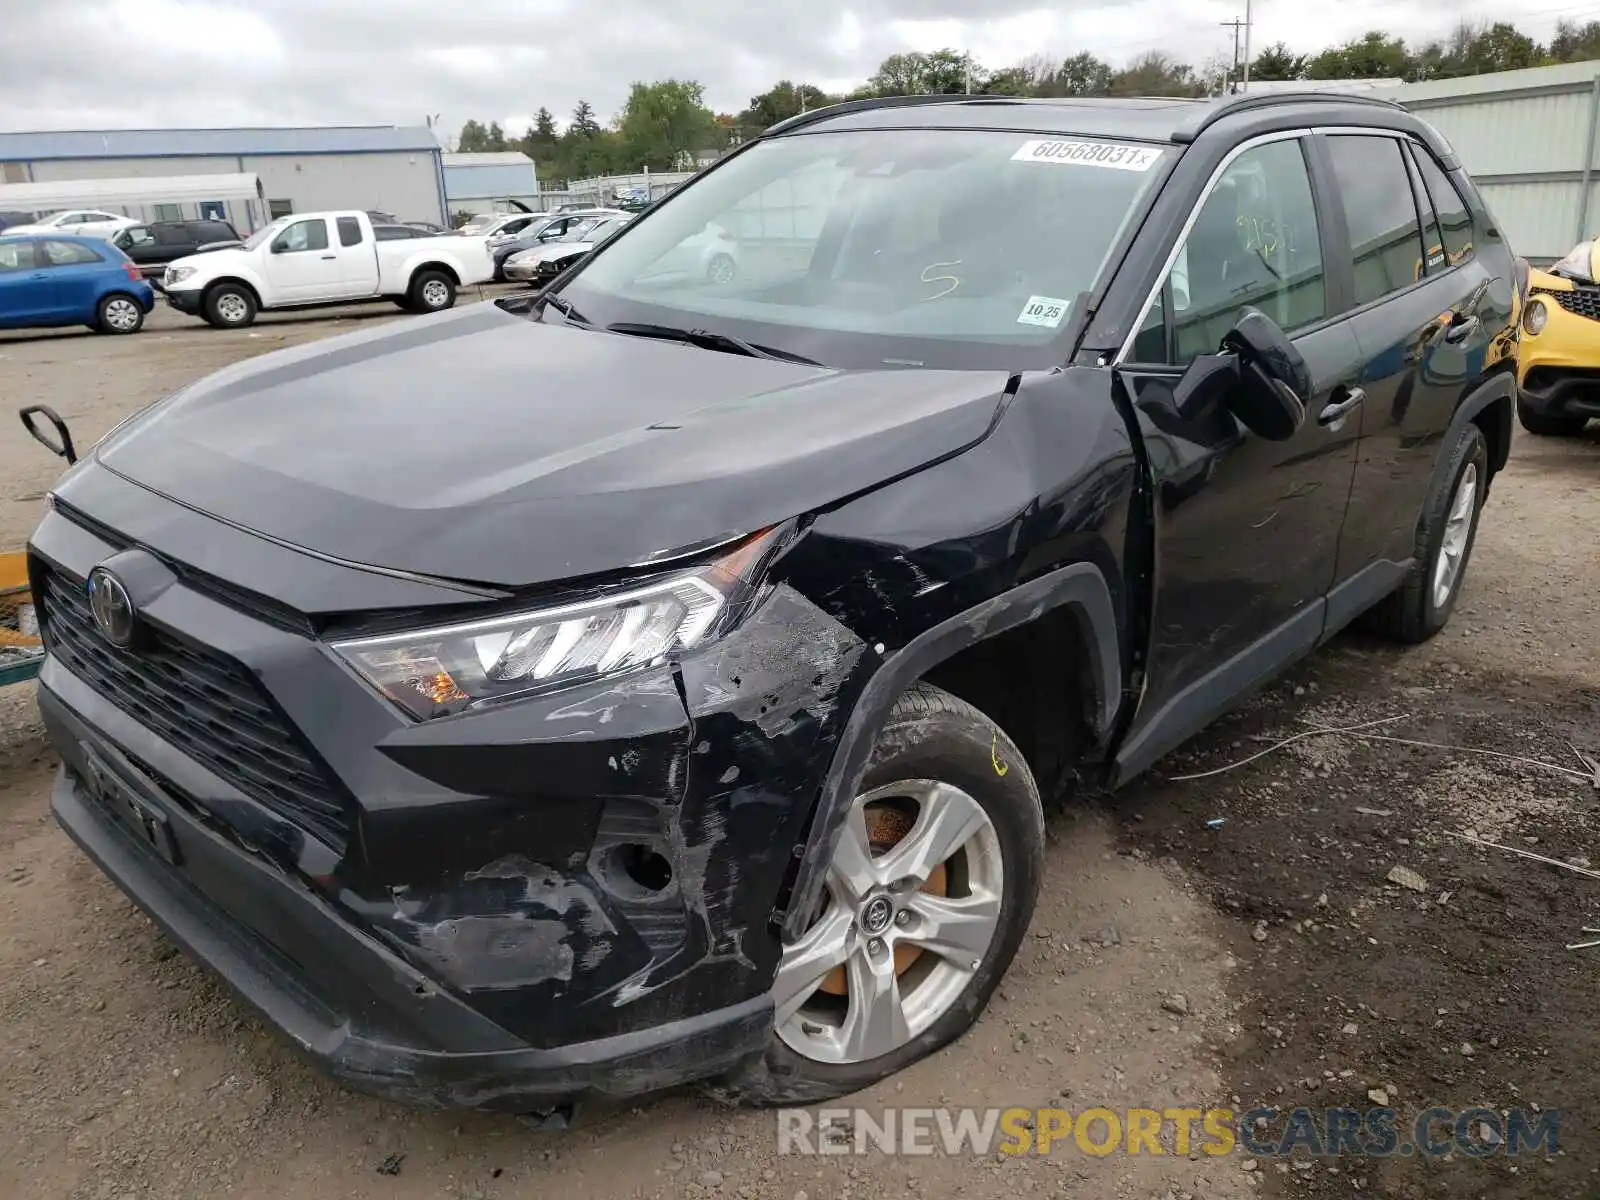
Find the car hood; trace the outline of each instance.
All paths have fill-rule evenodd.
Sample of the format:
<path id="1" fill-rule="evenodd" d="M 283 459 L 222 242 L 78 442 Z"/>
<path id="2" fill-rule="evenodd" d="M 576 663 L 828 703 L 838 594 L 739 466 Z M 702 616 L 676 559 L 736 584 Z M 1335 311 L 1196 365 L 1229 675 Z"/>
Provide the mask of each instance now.
<path id="1" fill-rule="evenodd" d="M 507 261 L 516 261 L 526 263 L 546 261 L 566 256 L 574 252 L 585 253 L 593 248 L 593 243 L 583 242 L 556 242 L 520 251 Z"/>
<path id="2" fill-rule="evenodd" d="M 152 407 L 114 431 L 95 451 L 101 465 L 192 508 L 296 547 L 362 565 L 498 586 L 528 585 L 626 568 L 758 529 L 869 489 L 977 443 L 991 427 L 1008 384 L 1006 373 L 908 370 L 837 371 L 529 320 L 488 303 L 285 350 L 236 364 Z"/>

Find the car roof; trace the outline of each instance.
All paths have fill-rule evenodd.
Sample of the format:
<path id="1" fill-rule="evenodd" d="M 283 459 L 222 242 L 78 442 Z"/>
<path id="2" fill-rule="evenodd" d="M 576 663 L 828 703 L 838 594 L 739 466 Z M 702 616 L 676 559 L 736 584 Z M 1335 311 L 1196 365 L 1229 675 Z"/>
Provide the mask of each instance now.
<path id="1" fill-rule="evenodd" d="M 1044 134 L 1061 134 L 1185 144 L 1216 128 L 1237 139 L 1296 126 L 1365 126 L 1406 131 L 1420 138 L 1451 167 L 1458 165 L 1448 145 L 1432 127 L 1392 101 L 1371 95 L 1311 91 L 1252 93 L 1204 99 L 1150 97 L 1102 98 L 1079 97 L 1039 98 L 951 95 L 889 97 L 845 102 L 794 116 L 769 128 L 765 137 L 825 131 L 910 128 L 973 128 Z"/>
<path id="2" fill-rule="evenodd" d="M 0 230 L 0 241 L 35 241 L 46 240 L 82 244 L 90 247 L 111 245 L 107 239 L 91 235 L 78 235 L 49 232 L 12 234 Z"/>

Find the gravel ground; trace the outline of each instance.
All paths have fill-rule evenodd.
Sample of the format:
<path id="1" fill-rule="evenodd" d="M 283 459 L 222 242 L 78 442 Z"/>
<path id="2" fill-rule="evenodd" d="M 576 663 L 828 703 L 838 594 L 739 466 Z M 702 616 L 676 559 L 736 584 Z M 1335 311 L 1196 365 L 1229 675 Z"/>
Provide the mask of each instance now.
<path id="1" fill-rule="evenodd" d="M 508 1197 L 529 1195 L 746 1197 L 1049 1196 L 1227 1200 L 1236 1196 L 1546 1197 L 1596 1194 L 1599 959 L 1561 948 L 1600 919 L 1600 882 L 1442 836 L 1463 830 L 1562 859 L 1594 857 L 1599 793 L 1578 779 L 1465 747 L 1576 765 L 1568 744 L 1600 751 L 1600 664 L 1596 656 L 1600 436 L 1563 442 L 1521 437 L 1487 507 L 1463 602 L 1445 635 L 1411 652 L 1344 636 L 1118 797 L 1051 814 L 1046 879 L 1033 929 L 993 1006 L 962 1042 L 860 1098 L 862 1106 L 1129 1106 L 1365 1105 L 1369 1089 L 1384 1088 L 1405 1119 L 1429 1105 L 1560 1108 L 1562 1153 L 1553 1158 L 1248 1161 L 1245 1156 L 896 1158 L 779 1156 L 774 1114 L 724 1109 L 688 1093 L 589 1114 L 566 1134 L 535 1132 L 506 1117 L 414 1112 L 352 1095 L 325 1082 L 176 950 L 69 844 L 47 815 L 52 762 L 26 685 L 0 690 L 0 1143 L 0 1195 L 23 1198 Z M 229 361 L 403 314 L 383 307 L 264 320 L 250 332 L 219 333 L 163 310 L 137 338 L 0 334 L 0 397 L 55 405 L 87 444 L 132 410 Z M 21 545 L 59 464 L 12 426 L 0 433 L 0 546 Z M 1203 781 L 1171 777 L 1226 766 L 1312 724 L 1346 725 L 1398 716 L 1375 733 L 1464 749 L 1315 736 Z M 1385 881 L 1394 866 L 1422 875 L 1422 893 Z"/>

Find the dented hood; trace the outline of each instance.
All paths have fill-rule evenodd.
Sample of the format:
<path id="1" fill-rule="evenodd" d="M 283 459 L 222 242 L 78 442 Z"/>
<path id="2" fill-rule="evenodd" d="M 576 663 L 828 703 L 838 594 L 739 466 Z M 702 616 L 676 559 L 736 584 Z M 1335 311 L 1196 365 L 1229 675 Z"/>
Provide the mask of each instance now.
<path id="1" fill-rule="evenodd" d="M 835 371 L 527 320 L 487 303 L 239 362 L 199 382 L 127 423 L 96 450 L 102 465 L 180 503 L 292 545 L 359 564 L 492 585 L 527 585 L 628 567 L 674 550 L 754 530 L 867 489 L 976 443 L 991 426 L 1007 380 L 1001 372 Z"/>

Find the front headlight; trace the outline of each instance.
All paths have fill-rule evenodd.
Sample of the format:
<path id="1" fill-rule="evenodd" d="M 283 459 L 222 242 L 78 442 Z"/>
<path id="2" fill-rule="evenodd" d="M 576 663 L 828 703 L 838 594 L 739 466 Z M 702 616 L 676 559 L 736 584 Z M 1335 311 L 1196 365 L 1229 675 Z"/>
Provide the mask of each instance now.
<path id="1" fill-rule="evenodd" d="M 165 282 L 171 284 L 181 282 L 193 276 L 196 272 L 196 268 L 192 266 L 172 266 L 167 269 L 165 276 Z"/>
<path id="2" fill-rule="evenodd" d="M 643 586 L 576 603 L 414 632 L 335 642 L 331 647 L 375 688 L 413 716 L 425 719 L 453 714 L 471 706 L 654 665 L 715 635 L 741 610 L 777 540 L 777 528 L 755 534 L 708 565 Z"/>
<path id="3" fill-rule="evenodd" d="M 1525 332 L 1531 336 L 1536 336 L 1540 334 L 1546 325 L 1548 315 L 1545 303 L 1537 298 L 1529 301 L 1523 311 L 1522 323 Z"/>

